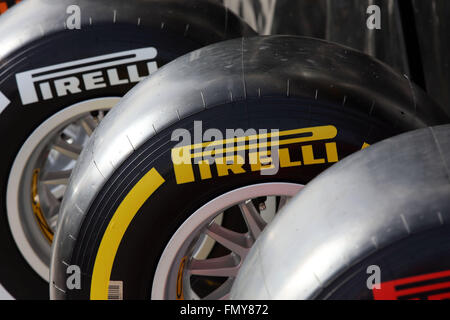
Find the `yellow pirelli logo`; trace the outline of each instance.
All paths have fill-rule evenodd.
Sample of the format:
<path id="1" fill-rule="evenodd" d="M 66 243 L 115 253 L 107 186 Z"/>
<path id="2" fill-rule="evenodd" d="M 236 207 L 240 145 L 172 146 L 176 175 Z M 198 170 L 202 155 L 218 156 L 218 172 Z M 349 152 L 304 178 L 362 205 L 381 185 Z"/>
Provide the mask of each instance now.
<path id="1" fill-rule="evenodd" d="M 316 158 L 314 152 L 312 144 L 303 144 L 310 142 L 334 139 L 337 134 L 337 128 L 331 125 L 272 132 L 225 139 L 172 148 L 172 159 L 177 185 L 196 181 L 194 169 L 201 180 L 213 178 L 213 168 L 215 165 L 215 174 L 220 177 L 231 174 L 241 174 L 250 171 L 260 171 L 272 169 L 337 162 L 338 154 L 335 142 L 324 142 L 324 156 Z M 290 147 L 295 144 L 302 144 L 297 151 L 301 156 L 300 160 L 292 161 Z"/>

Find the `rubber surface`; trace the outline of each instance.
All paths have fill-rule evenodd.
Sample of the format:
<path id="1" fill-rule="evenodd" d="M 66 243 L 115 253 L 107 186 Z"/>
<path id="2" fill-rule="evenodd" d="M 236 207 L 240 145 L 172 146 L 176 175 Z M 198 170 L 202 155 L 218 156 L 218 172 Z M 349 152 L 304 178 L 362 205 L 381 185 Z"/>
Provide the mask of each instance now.
<path id="1" fill-rule="evenodd" d="M 446 116 L 420 89 L 385 65 L 356 51 L 323 41 L 299 37 L 271 36 L 234 40 L 206 47 L 186 55 L 167 65 L 133 90 L 111 111 L 95 132 L 75 169 L 61 212 L 63 222 L 58 229 L 51 267 L 52 298 L 92 298 L 91 277 L 102 238 L 115 211 L 128 195 L 133 196 L 132 188 L 149 172 L 154 168 L 165 181 L 145 203 L 126 220 L 129 225 L 119 225 L 113 242 L 104 245 L 110 251 L 107 262 L 97 264 L 106 267 L 102 287 L 107 289 L 108 271 L 114 275 L 117 261 L 117 275 L 134 278 L 134 282 L 142 286 L 130 293 L 131 298 L 148 298 L 150 293 L 148 288 L 158 255 L 184 217 L 209 199 L 233 188 L 263 181 L 285 181 L 306 183 L 336 160 L 377 141 L 404 131 L 447 121 Z M 337 130 L 335 135 L 312 144 L 317 156 L 325 156 L 324 142 L 337 143 L 338 155 L 331 160 L 279 171 L 276 175 L 264 176 L 258 173 L 217 176 L 203 182 L 198 177 L 189 183 L 177 184 L 170 153 L 175 143 L 169 139 L 174 129 L 185 128 L 192 131 L 195 120 L 202 120 L 204 129 L 216 128 L 223 132 L 228 128 L 243 128 L 291 130 L 300 129 L 310 130 L 314 127 L 332 126 Z M 65 292 L 67 264 L 80 265 L 84 276 L 82 290 Z M 131 261 L 144 252 L 148 255 L 143 263 L 126 264 L 121 268 L 120 261 Z M 144 246 L 151 246 L 154 251 L 146 251 Z M 129 268 L 142 268 L 132 272 Z M 137 249 L 139 243 L 144 247 Z"/>
<path id="2" fill-rule="evenodd" d="M 35 275 L 16 248 L 6 220 L 5 195 L 9 171 L 16 155 L 23 143 L 36 127 L 59 110 L 85 100 L 103 97 L 122 96 L 150 71 L 147 63 L 155 63 L 159 67 L 181 55 L 208 44 L 243 35 L 253 35 L 253 30 L 217 2 L 205 0 L 191 1 L 171 0 L 167 1 L 153 0 L 114 1 L 62 0 L 33 0 L 22 2 L 3 14 L 0 20 L 0 133 L 4 140 L 0 162 L 0 181 L 1 185 L 0 206 L 2 213 L 0 220 L 1 253 L 6 257 L 0 266 L 0 282 L 17 298 L 44 298 L 48 296 L 47 283 Z M 81 17 L 81 30 L 66 29 L 66 20 L 70 15 L 65 10 L 71 5 L 79 5 Z M 79 82 L 78 90 L 57 92 L 54 81 L 66 77 Z M 127 51 L 133 62 L 111 62 L 110 54 L 117 54 Z M 153 48 L 157 51 L 156 57 L 136 56 L 136 49 Z M 97 72 L 97 85 L 89 86 L 82 77 L 93 71 Z M 121 83 L 113 85 L 106 69 L 114 69 Z M 134 66 L 138 73 L 132 76 L 127 68 Z M 88 63 L 84 59 L 92 59 Z"/>
<path id="3" fill-rule="evenodd" d="M 325 171 L 304 188 L 300 194 L 288 204 L 258 240 L 244 264 L 232 290 L 231 298 L 238 299 L 426 299 L 448 298 L 450 291 L 449 278 L 450 264 L 450 124 L 418 130 L 385 140 L 353 155 Z M 380 289 L 367 286 L 368 280 L 373 273 L 374 268 L 378 269 Z M 328 201 L 323 201 L 325 194 Z"/>

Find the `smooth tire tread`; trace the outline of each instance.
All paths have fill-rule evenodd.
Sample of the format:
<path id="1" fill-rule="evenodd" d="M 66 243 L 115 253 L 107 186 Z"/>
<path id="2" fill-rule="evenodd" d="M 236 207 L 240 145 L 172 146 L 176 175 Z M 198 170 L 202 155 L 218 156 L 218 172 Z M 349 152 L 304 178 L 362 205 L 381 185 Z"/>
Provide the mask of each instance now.
<path id="1" fill-rule="evenodd" d="M 444 298 L 449 296 L 447 280 L 450 273 L 450 201 L 450 124 L 413 131 L 385 140 L 347 158 L 321 174 L 302 190 L 301 194 L 289 203 L 258 240 L 241 270 L 231 294 L 233 299 L 413 299 Z M 379 273 L 378 288 L 368 287 L 367 282 L 375 269 Z M 282 268 L 272 261 L 285 261 Z M 320 201 L 322 194 L 327 194 L 327 201 Z"/>
<path id="2" fill-rule="evenodd" d="M 365 142 L 370 144 L 395 134 L 427 125 L 444 123 L 448 120 L 444 112 L 407 79 L 375 60 L 348 48 L 313 39 L 283 36 L 272 36 L 239 39 L 209 46 L 188 54 L 165 66 L 150 78 L 135 87 L 105 119 L 95 132 L 76 167 L 62 210 L 63 222 L 57 233 L 57 242 L 52 259 L 52 280 L 56 286 L 64 286 L 66 277 L 63 262 L 81 265 L 86 277 L 87 289 L 73 294 L 73 298 L 89 298 L 91 275 L 99 243 L 112 214 L 128 192 L 152 166 L 163 172 L 164 179 L 174 179 L 169 175 L 170 159 L 170 133 L 176 127 L 191 128 L 195 119 L 206 121 L 208 127 L 235 128 L 239 123 L 247 129 L 253 125 L 269 128 L 278 123 L 267 120 L 279 113 L 281 129 L 292 129 L 301 122 L 301 127 L 335 123 L 344 133 L 338 139 L 352 146 L 343 155 L 360 149 Z M 225 191 L 233 184 L 257 183 L 254 175 L 249 178 L 230 177 L 230 182 L 217 187 L 214 192 Z M 213 195 L 193 199 L 192 209 Z M 70 298 L 60 291 L 52 290 L 52 298 Z M 309 173 L 309 179 L 321 171 L 317 168 Z M 113 195 L 114 203 L 104 200 Z M 157 168 L 158 160 L 167 163 Z M 147 201 L 142 207 L 151 210 Z M 261 123 L 257 124 L 259 112 L 261 116 Z M 105 141 L 115 141 L 114 146 Z M 290 179 L 281 175 L 279 179 Z"/>

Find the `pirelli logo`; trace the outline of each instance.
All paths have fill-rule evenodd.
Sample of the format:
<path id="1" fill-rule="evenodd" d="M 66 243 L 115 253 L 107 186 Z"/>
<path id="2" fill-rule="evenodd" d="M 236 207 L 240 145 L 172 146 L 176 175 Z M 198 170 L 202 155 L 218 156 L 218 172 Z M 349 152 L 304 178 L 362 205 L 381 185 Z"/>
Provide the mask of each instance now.
<path id="1" fill-rule="evenodd" d="M 156 61 L 149 61 L 156 58 L 157 54 L 157 50 L 152 47 L 143 48 L 115 53 L 73 61 L 40 68 L 27 71 L 16 74 L 16 79 L 23 106 L 25 105 L 54 98 L 96 89 L 112 86 L 122 85 L 132 83 L 136 83 L 157 70 L 157 66 Z"/>
<path id="2" fill-rule="evenodd" d="M 421 275 L 385 282 L 381 283 L 379 289 L 373 288 L 373 295 L 375 300 L 446 300 L 450 299 L 450 270 L 445 271 Z"/>
<path id="3" fill-rule="evenodd" d="M 220 177 L 227 176 L 231 174 L 242 174 L 248 172 L 261 172 L 261 174 L 275 174 L 281 168 L 312 165 L 338 162 L 338 155 L 336 142 L 330 141 L 337 136 L 337 128 L 331 125 L 313 127 L 242 136 L 183 146 L 178 146 L 172 149 L 172 160 L 177 184 L 181 184 L 210 179 L 215 176 Z"/>

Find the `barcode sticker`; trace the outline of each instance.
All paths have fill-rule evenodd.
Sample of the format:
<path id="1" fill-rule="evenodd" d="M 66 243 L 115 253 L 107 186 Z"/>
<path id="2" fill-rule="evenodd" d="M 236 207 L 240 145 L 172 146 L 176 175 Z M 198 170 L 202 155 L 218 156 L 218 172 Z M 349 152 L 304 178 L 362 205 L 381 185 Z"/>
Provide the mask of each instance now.
<path id="1" fill-rule="evenodd" d="M 108 295 L 108 300 L 123 300 L 123 281 L 111 281 L 109 282 Z"/>

